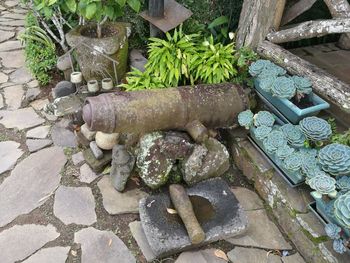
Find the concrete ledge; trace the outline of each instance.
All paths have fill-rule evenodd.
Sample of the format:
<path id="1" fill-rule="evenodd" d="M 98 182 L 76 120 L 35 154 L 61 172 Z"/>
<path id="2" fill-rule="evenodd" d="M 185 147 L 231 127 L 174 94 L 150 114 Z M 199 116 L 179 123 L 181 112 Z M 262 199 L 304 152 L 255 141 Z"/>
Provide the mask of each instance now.
<path id="1" fill-rule="evenodd" d="M 236 165 L 250 181 L 251 180 L 260 196 L 264 199 L 271 209 L 279 224 L 299 251 L 303 256 L 307 262 L 323 263 L 328 262 L 336 262 L 343 263 L 350 262 L 350 255 L 341 255 L 334 252 L 332 248 L 332 242 L 326 236 L 323 225 L 313 213 L 308 210 L 307 205 L 313 200 L 310 195 L 310 190 L 306 185 L 296 188 L 292 188 L 276 173 L 272 167 L 247 139 L 237 137 L 237 132 L 233 131 L 223 133 Z"/>

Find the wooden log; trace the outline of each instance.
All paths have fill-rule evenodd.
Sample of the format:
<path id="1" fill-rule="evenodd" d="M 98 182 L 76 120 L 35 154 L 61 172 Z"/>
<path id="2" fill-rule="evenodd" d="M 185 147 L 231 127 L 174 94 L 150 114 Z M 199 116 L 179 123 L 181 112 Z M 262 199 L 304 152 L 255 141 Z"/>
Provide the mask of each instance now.
<path id="1" fill-rule="evenodd" d="M 281 21 L 281 26 L 282 26 L 290 22 L 300 15 L 308 10 L 314 5 L 317 0 L 299 0 L 299 1 L 287 9 L 285 11 Z"/>
<path id="2" fill-rule="evenodd" d="M 325 4 L 327 5 L 330 12 L 333 18 L 350 18 L 350 5 L 348 1 L 346 0 L 324 0 Z M 341 35 L 340 39 L 338 43 L 339 47 L 343 49 L 350 49 L 350 33 Z"/>
<path id="3" fill-rule="evenodd" d="M 184 224 L 187 231 L 192 244 L 199 244 L 205 240 L 205 234 L 198 221 L 194 213 L 192 204 L 188 196 L 185 188 L 181 185 L 177 184 L 169 185 L 169 191 L 172 202 L 177 212 Z"/>
<path id="4" fill-rule="evenodd" d="M 278 18 L 275 17 L 281 17 L 280 13 L 283 12 L 283 9 L 279 3 L 282 0 L 245 0 L 243 4 L 238 27 L 237 33 L 236 44 L 238 48 L 244 46 L 248 46 L 254 49 L 258 46 L 259 43 L 265 39 L 268 32 L 275 26 L 279 26 Z"/>
<path id="5" fill-rule="evenodd" d="M 339 33 L 350 32 L 350 18 L 344 18 L 340 19 L 323 20 L 315 21 L 310 21 L 299 24 L 297 26 L 276 32 L 272 32 L 267 35 L 267 39 L 274 43 L 282 43 L 300 40 L 310 38 L 316 37 L 320 37 L 328 34 Z"/>
<path id="6" fill-rule="evenodd" d="M 314 65 L 293 54 L 281 47 L 268 41 L 263 41 L 257 49 L 258 53 L 262 56 L 271 60 L 275 63 L 285 68 L 289 73 L 308 77 L 312 82 L 314 91 L 341 108 L 344 111 L 350 113 L 350 85 L 346 84 L 330 74 Z"/>

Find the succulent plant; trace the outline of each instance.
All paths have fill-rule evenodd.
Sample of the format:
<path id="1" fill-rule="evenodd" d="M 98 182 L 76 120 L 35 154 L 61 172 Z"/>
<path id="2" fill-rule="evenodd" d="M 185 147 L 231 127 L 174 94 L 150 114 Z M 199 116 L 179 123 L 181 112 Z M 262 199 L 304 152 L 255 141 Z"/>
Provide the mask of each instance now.
<path id="1" fill-rule="evenodd" d="M 312 84 L 310 80 L 308 78 L 296 76 L 292 76 L 294 77 L 291 77 L 293 81 L 295 86 L 298 93 L 305 94 L 310 94 L 312 91 Z"/>
<path id="2" fill-rule="evenodd" d="M 336 180 L 333 178 L 327 175 L 320 175 L 313 177 L 310 179 L 308 181 L 309 186 L 317 192 L 317 196 L 320 197 L 323 195 L 327 195 L 334 196 L 336 195 L 336 188 L 335 183 L 336 185 Z"/>
<path id="3" fill-rule="evenodd" d="M 276 79 L 276 76 L 272 75 L 264 77 L 259 77 L 259 85 L 262 90 L 269 93 L 271 92 L 271 89 Z"/>
<path id="4" fill-rule="evenodd" d="M 350 175 L 350 147 L 348 146 L 336 143 L 332 143 L 322 148 L 319 152 L 319 161 L 323 170 L 335 176 L 342 175 Z"/>
<path id="5" fill-rule="evenodd" d="M 301 130 L 308 139 L 314 141 L 323 141 L 329 139 L 332 133 L 331 127 L 329 123 L 327 121 L 317 117 L 313 116 L 311 117 L 307 117 L 302 120 L 299 122 L 299 126 Z"/>
<path id="6" fill-rule="evenodd" d="M 294 152 L 284 159 L 284 163 L 283 163 L 285 168 L 290 171 L 294 171 L 293 172 L 297 171 L 301 168 L 302 164 L 302 155 L 299 153 L 301 152 Z"/>
<path id="7" fill-rule="evenodd" d="M 261 126 L 265 126 L 272 127 L 275 122 L 275 118 L 274 117 L 270 112 L 266 111 L 259 111 L 254 117 L 254 124 L 256 127 Z"/>
<path id="8" fill-rule="evenodd" d="M 317 160 L 315 157 L 303 154 L 304 158 L 303 156 L 302 166 L 301 169 L 303 173 L 307 178 L 311 178 L 320 175 L 326 175 L 321 169 Z M 302 153 L 301 151 L 300 153 Z"/>
<path id="9" fill-rule="evenodd" d="M 287 144 L 287 141 L 284 135 L 281 131 L 273 130 L 273 131 L 269 133 L 269 134 L 265 140 L 263 141 L 263 145 L 265 149 L 268 153 L 272 154 L 280 147 Z"/>
<path id="10" fill-rule="evenodd" d="M 273 64 L 272 62 L 268 60 L 264 60 L 260 59 L 250 65 L 249 70 L 250 75 L 253 77 L 257 77 L 265 68 L 269 67 L 269 65 Z"/>
<path id="11" fill-rule="evenodd" d="M 294 153 L 295 149 L 292 148 L 286 144 L 284 145 L 283 145 L 276 150 L 276 157 L 281 160 L 283 160 L 289 156 Z"/>
<path id="12" fill-rule="evenodd" d="M 271 62 L 270 64 L 267 64 L 260 74 L 257 76 L 259 80 L 261 80 L 272 76 L 275 77 L 282 76 L 286 74 L 286 70 L 279 66 L 278 66 Z"/>
<path id="13" fill-rule="evenodd" d="M 313 148 L 309 148 L 303 147 L 305 148 L 300 148 L 299 151 L 303 154 L 307 156 L 310 156 L 316 158 L 318 154 L 318 150 Z"/>
<path id="14" fill-rule="evenodd" d="M 263 141 L 268 135 L 272 130 L 272 128 L 264 125 L 260 125 L 262 126 L 259 126 L 253 130 L 254 135 L 258 140 Z"/>
<path id="15" fill-rule="evenodd" d="M 337 179 L 336 184 L 337 188 L 341 191 L 346 192 L 350 191 L 350 177 L 348 176 L 339 176 Z"/>
<path id="16" fill-rule="evenodd" d="M 328 237 L 330 237 L 332 239 L 339 239 L 340 237 L 341 228 L 335 224 L 331 223 L 330 223 L 325 226 L 325 231 Z"/>
<path id="17" fill-rule="evenodd" d="M 348 192 L 346 193 L 341 195 L 335 200 L 334 205 L 334 214 L 335 216 L 341 224 L 343 226 L 347 228 L 350 228 L 350 192 Z"/>
<path id="18" fill-rule="evenodd" d="M 253 118 L 254 114 L 250 111 L 252 110 L 245 110 L 247 111 L 240 112 L 238 115 L 238 121 L 239 125 L 245 127 L 247 129 L 249 129 L 253 124 Z"/>
<path id="19" fill-rule="evenodd" d="M 281 130 L 284 134 L 289 144 L 294 147 L 303 147 L 305 142 L 306 138 L 299 128 L 299 127 L 292 124 L 286 124 L 281 127 Z"/>
<path id="20" fill-rule="evenodd" d="M 295 96 L 296 91 L 296 87 L 295 89 L 294 83 L 292 79 L 284 76 L 280 76 L 282 77 L 277 77 L 273 84 L 273 85 L 271 88 L 271 92 L 273 96 L 281 98 L 290 99 Z"/>
<path id="21" fill-rule="evenodd" d="M 333 242 L 333 247 L 334 251 L 340 254 L 344 254 L 347 250 L 346 246 L 345 248 L 344 241 L 341 239 L 335 239 Z"/>

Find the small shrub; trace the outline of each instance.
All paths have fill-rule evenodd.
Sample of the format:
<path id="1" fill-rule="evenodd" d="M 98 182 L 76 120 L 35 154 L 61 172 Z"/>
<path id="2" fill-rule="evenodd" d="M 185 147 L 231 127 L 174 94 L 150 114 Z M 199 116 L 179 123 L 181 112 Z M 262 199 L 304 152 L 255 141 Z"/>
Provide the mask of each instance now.
<path id="1" fill-rule="evenodd" d="M 25 43 L 25 51 L 26 63 L 28 68 L 34 77 L 38 80 L 40 84 L 45 85 L 51 81 L 51 77 L 50 73 L 55 66 L 57 61 L 55 45 L 42 29 L 38 26 L 38 22 L 36 18 L 32 13 L 28 13 L 26 20 L 25 32 L 20 35 L 20 40 Z"/>

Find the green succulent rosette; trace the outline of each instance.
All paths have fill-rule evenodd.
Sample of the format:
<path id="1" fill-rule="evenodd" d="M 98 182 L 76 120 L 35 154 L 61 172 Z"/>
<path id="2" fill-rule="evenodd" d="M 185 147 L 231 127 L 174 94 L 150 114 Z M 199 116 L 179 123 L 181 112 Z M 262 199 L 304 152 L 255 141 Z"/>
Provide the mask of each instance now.
<path id="1" fill-rule="evenodd" d="M 263 77 L 259 77 L 259 85 L 262 90 L 269 93 L 271 92 L 271 89 L 276 79 L 276 76 L 272 75 L 268 75 L 270 76 Z"/>
<path id="2" fill-rule="evenodd" d="M 293 81 L 295 86 L 298 93 L 305 94 L 310 94 L 312 91 L 312 84 L 310 80 L 308 78 L 296 76 L 291 77 L 291 78 Z"/>
<path id="3" fill-rule="evenodd" d="M 283 164 L 285 169 L 289 170 L 290 171 L 296 172 L 296 171 L 300 170 L 300 169 L 302 165 L 302 155 L 298 152 L 293 152 L 292 154 L 285 158 Z"/>
<path id="4" fill-rule="evenodd" d="M 334 251 L 340 254 L 344 254 L 347 250 L 347 248 L 345 246 L 343 239 L 337 239 L 333 240 L 333 247 Z"/>
<path id="5" fill-rule="evenodd" d="M 299 151 L 306 156 L 310 156 L 316 158 L 318 155 L 318 150 L 313 148 L 300 148 Z"/>
<path id="6" fill-rule="evenodd" d="M 294 97 L 296 93 L 296 89 L 294 83 L 292 79 L 284 76 L 280 76 L 282 77 L 277 77 L 273 84 L 273 85 L 271 88 L 271 92 L 273 96 L 280 98 L 290 99 Z"/>
<path id="7" fill-rule="evenodd" d="M 284 134 L 287 139 L 288 143 L 292 146 L 298 148 L 304 147 L 304 143 L 306 139 L 306 138 L 299 128 L 299 127 L 292 124 L 286 124 L 282 126 L 281 125 L 281 130 Z"/>
<path id="8" fill-rule="evenodd" d="M 273 64 L 272 62 L 268 60 L 264 60 L 260 59 L 255 62 L 252 63 L 249 68 L 249 72 L 252 77 L 256 77 L 260 74 L 261 74 L 264 69 L 268 67 L 272 64 Z"/>
<path id="9" fill-rule="evenodd" d="M 310 178 L 308 181 L 309 186 L 314 190 L 316 191 L 320 198 L 323 195 L 332 195 L 332 196 L 336 195 L 336 180 L 333 178 L 327 175 L 321 175 Z"/>
<path id="10" fill-rule="evenodd" d="M 332 223 L 330 223 L 325 226 L 325 231 L 328 237 L 329 237 L 334 240 L 335 239 L 339 239 L 340 237 L 341 228 L 338 226 Z"/>
<path id="11" fill-rule="evenodd" d="M 287 158 L 288 156 L 292 155 L 295 151 L 296 150 L 292 148 L 286 144 L 284 145 L 283 145 L 277 149 L 275 153 L 277 158 L 281 160 L 283 160 Z"/>
<path id="12" fill-rule="evenodd" d="M 326 146 L 321 149 L 318 156 L 322 169 L 328 173 L 335 176 L 350 175 L 350 147 L 342 144 L 334 143 Z"/>
<path id="13" fill-rule="evenodd" d="M 261 125 L 254 129 L 253 130 L 254 135 L 259 141 L 263 141 L 269 134 L 272 130 L 272 128 L 264 125 Z"/>
<path id="14" fill-rule="evenodd" d="M 336 185 L 339 190 L 343 192 L 347 192 L 350 191 L 350 177 L 348 176 L 338 176 L 336 180 Z"/>
<path id="15" fill-rule="evenodd" d="M 256 127 L 263 126 L 272 127 L 275 122 L 275 118 L 274 117 L 270 112 L 266 111 L 259 111 L 254 117 L 254 124 Z"/>
<path id="16" fill-rule="evenodd" d="M 240 112 L 238 115 L 238 121 L 239 125 L 248 129 L 253 125 L 253 120 L 254 114 L 250 111 L 252 110 L 245 110 L 247 111 Z"/>
<path id="17" fill-rule="evenodd" d="M 315 177 L 321 175 L 325 175 L 327 174 L 323 171 L 322 171 L 320 166 L 316 158 L 312 156 L 304 155 L 303 156 L 302 164 L 301 168 L 302 172 L 305 176 L 305 177 L 310 178 Z"/>
<path id="18" fill-rule="evenodd" d="M 343 226 L 347 228 L 350 228 L 350 192 L 348 192 L 346 193 L 341 195 L 335 200 L 334 205 L 334 214 L 335 216 L 341 224 Z"/>
<path id="19" fill-rule="evenodd" d="M 268 153 L 272 154 L 280 147 L 287 144 L 287 141 L 284 135 L 281 131 L 273 130 L 273 131 L 269 133 L 269 134 L 265 140 L 263 141 L 263 145 L 265 149 Z"/>
<path id="20" fill-rule="evenodd" d="M 299 123 L 299 127 L 304 134 L 309 140 L 314 141 L 321 141 L 328 140 L 332 134 L 332 130 L 330 125 L 326 120 L 313 116 L 311 117 L 307 117 L 300 121 Z"/>

